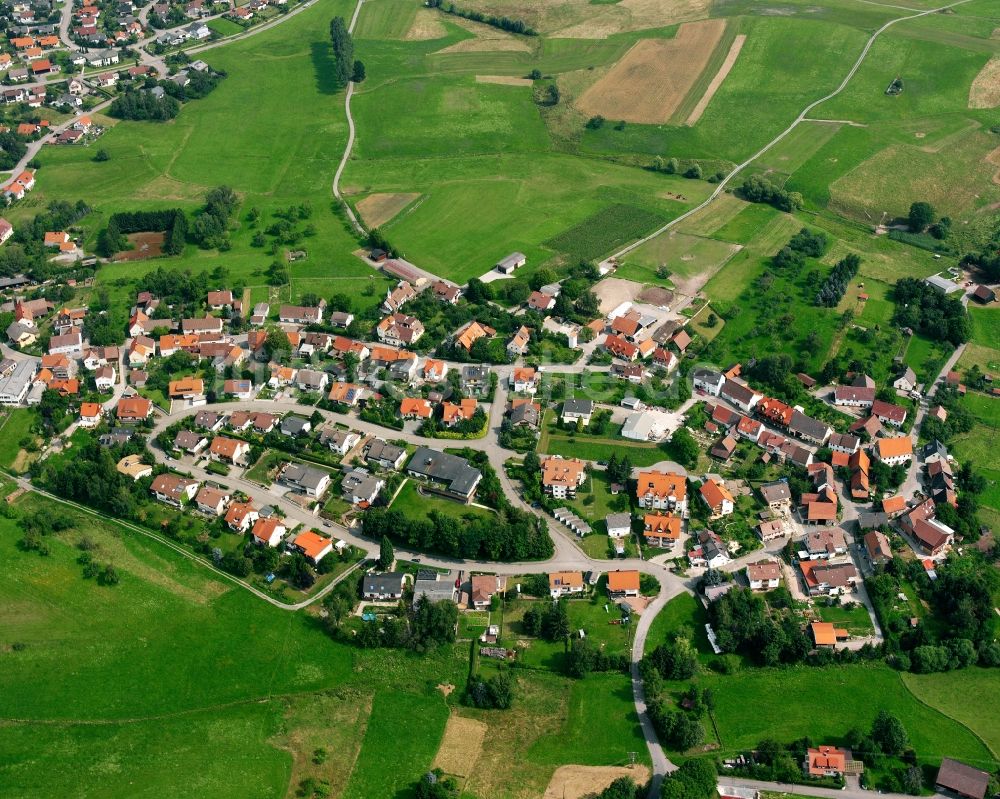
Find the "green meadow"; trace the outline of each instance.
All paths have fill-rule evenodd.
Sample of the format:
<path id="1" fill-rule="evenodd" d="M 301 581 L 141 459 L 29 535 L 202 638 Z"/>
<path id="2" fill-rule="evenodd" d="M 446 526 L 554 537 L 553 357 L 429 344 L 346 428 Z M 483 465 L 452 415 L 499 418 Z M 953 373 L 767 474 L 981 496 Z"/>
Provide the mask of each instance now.
<path id="1" fill-rule="evenodd" d="M 410 796 L 412 784 L 432 764 L 450 712 L 472 715 L 487 722 L 489 745 L 469 779 L 494 788 L 487 796 L 514 797 L 493 757 L 515 764 L 527 784 L 540 795 L 556 767 L 565 763 L 608 765 L 626 762 L 629 750 L 645 754 L 626 675 L 602 674 L 575 681 L 544 668 L 518 670 L 515 708 L 503 713 L 465 709 L 460 700 L 469 665 L 469 645 L 457 644 L 423 655 L 397 650 L 363 650 L 336 643 L 323 632 L 315 613 L 281 611 L 155 542 L 52 501 L 28 495 L 17 502 L 18 509 L 66 516 L 72 527 L 49 537 L 50 555 L 21 550 L 16 520 L 0 518 L 0 795 L 25 798 L 41 795 L 159 796 L 166 792 L 207 798 L 285 797 L 307 776 L 328 782 L 336 795 L 382 799 Z M 114 563 L 122 580 L 113 587 L 84 579 L 77 558 L 85 538 L 96 561 Z M 317 764 L 313 752 L 325 748 L 329 757 Z"/>

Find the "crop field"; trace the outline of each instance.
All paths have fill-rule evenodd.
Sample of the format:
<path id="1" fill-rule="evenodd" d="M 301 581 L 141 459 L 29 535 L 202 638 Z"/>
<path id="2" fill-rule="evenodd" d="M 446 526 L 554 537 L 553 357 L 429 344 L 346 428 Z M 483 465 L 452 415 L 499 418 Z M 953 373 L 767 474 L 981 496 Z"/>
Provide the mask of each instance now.
<path id="1" fill-rule="evenodd" d="M 592 260 L 608 254 L 614 249 L 649 232 L 666 221 L 663 217 L 638 207 L 624 204 L 616 204 L 600 210 L 577 225 L 545 242 L 546 246 L 571 258 L 581 260 Z"/>
<path id="2" fill-rule="evenodd" d="M 587 89 L 576 101 L 577 107 L 586 115 L 600 115 L 610 119 L 649 124 L 662 124 L 671 119 L 680 107 L 711 60 L 714 52 L 723 40 L 726 23 L 722 18 L 680 25 L 675 37 L 668 39 L 642 39 L 601 78 Z"/>
<path id="3" fill-rule="evenodd" d="M 357 39 L 404 39 L 411 28 L 419 8 L 418 3 L 401 3 L 390 0 L 369 0 L 362 8 L 354 34 Z"/>
<path id="4" fill-rule="evenodd" d="M 373 797 L 394 797 L 414 784 L 427 769 L 439 746 L 448 716 L 448 708 L 442 693 L 420 695 L 385 689 L 376 693 L 361 749 L 354 770 L 343 794 L 345 799 L 369 799 Z"/>
<path id="5" fill-rule="evenodd" d="M 366 225 L 372 228 L 380 226 L 389 221 L 420 196 L 415 193 L 407 193 L 403 192 L 391 194 L 372 194 L 356 203 L 356 209 L 361 215 Z"/>
<path id="6" fill-rule="evenodd" d="M 656 224 L 651 217 L 667 219 L 678 215 L 707 194 L 708 184 L 561 154 L 533 155 L 531 172 L 522 170 L 522 155 L 475 157 L 351 161 L 346 180 L 360 191 L 420 191 L 428 196 L 421 203 L 384 226 L 384 233 L 414 262 L 459 283 L 488 272 L 498 260 L 515 250 L 527 254 L 529 270 L 554 257 L 554 252 L 544 244 L 614 203 L 633 207 L 638 199 L 650 206 L 641 213 L 650 217 L 649 225 L 641 230 L 648 233 Z M 560 239 L 579 252 L 585 247 L 593 253 L 599 242 L 586 240 L 586 232 L 581 229 L 577 237 Z M 686 202 L 658 199 L 664 191 L 683 192 Z M 599 244 L 605 254 L 615 247 Z M 508 92 L 509 87 L 490 86 Z"/>
<path id="7" fill-rule="evenodd" d="M 737 163 L 759 148 L 785 127 L 808 102 L 832 91 L 846 70 L 847 54 L 859 52 L 866 37 L 861 31 L 838 23 L 818 22 L 783 16 L 743 17 L 740 29 L 747 37 L 733 68 L 696 124 L 689 126 L 628 125 L 622 132 L 607 126 L 595 131 L 585 131 L 580 143 L 581 151 L 599 153 L 639 153 L 653 155 L 718 159 Z"/>
<path id="8" fill-rule="evenodd" d="M 1000 189 L 991 181 L 996 168 L 985 160 L 996 147 L 995 137 L 980 131 L 970 131 L 941 150 L 929 150 L 918 143 L 888 146 L 830 185 L 830 207 L 845 214 L 878 222 L 886 212 L 891 216 L 904 216 L 910 202 L 917 196 L 929 202 L 943 214 L 954 216 L 967 214 L 975 208 L 1000 197 Z"/>

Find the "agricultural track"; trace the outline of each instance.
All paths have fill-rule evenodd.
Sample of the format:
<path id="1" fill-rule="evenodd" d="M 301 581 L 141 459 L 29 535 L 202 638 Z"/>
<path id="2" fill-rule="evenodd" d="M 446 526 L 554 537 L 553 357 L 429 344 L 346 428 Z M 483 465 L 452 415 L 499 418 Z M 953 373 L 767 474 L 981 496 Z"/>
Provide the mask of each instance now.
<path id="1" fill-rule="evenodd" d="M 348 127 L 348 138 L 343 155 L 335 173 L 332 184 L 332 191 L 335 197 L 343 206 L 349 220 L 356 231 L 364 237 L 365 231 L 351 207 L 342 197 L 339 185 L 342 174 L 350 157 L 355 139 L 355 125 L 351 110 L 351 100 L 355 86 L 354 81 L 348 81 L 345 97 L 345 110 Z M 353 34 L 364 0 L 358 1 L 348 27 L 348 32 Z"/>

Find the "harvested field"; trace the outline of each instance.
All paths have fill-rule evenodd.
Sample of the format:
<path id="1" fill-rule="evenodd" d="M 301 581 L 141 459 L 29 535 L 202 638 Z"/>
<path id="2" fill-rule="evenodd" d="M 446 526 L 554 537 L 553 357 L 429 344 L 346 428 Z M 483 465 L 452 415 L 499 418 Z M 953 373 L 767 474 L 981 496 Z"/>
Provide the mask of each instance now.
<path id="1" fill-rule="evenodd" d="M 361 215 L 366 225 L 371 228 L 380 226 L 393 218 L 412 202 L 419 197 L 419 193 L 376 193 L 364 198 L 357 203 L 357 210 Z"/>
<path id="2" fill-rule="evenodd" d="M 734 65 L 746 39 L 746 34 L 740 34 L 735 37 L 723 63 L 689 116 L 686 122 L 688 126 L 696 124 L 712 99 L 725 80 Z"/>
<path id="3" fill-rule="evenodd" d="M 165 232 L 138 232 L 126 236 L 133 249 L 116 253 L 113 260 L 117 262 L 142 260 L 161 256 L 165 237 Z"/>
<path id="4" fill-rule="evenodd" d="M 673 39 L 645 39 L 638 42 L 606 74 L 583 93 L 575 104 L 586 115 L 600 115 L 608 119 L 645 124 L 667 123 L 706 67 L 725 30 L 725 20 L 713 19 L 681 25 Z"/>
<path id="5" fill-rule="evenodd" d="M 447 721 L 443 738 L 433 764 L 433 768 L 441 768 L 445 773 L 463 777 L 470 774 L 481 753 L 484 739 L 489 728 L 486 723 L 473 719 L 462 717 L 452 714 Z"/>
<path id="6" fill-rule="evenodd" d="M 630 777 L 638 784 L 644 784 L 650 777 L 650 769 L 642 764 L 628 767 L 620 766 L 589 766 L 567 765 L 556 768 L 542 799 L 577 799 L 601 792 L 617 779 L 623 777 Z"/>
<path id="7" fill-rule="evenodd" d="M 430 9 L 422 7 L 417 9 L 414 19 L 409 30 L 404 38 L 409 41 L 422 41 L 443 38 L 447 35 L 447 31 L 442 22 L 439 13 Z"/>
<path id="8" fill-rule="evenodd" d="M 534 82 L 530 79 L 511 76 L 481 75 L 476 75 L 476 83 L 483 83 L 514 86 L 531 86 Z"/>
<path id="9" fill-rule="evenodd" d="M 986 156 L 985 161 L 992 166 L 1000 167 L 1000 146 L 992 151 Z M 992 179 L 993 183 L 1000 185 L 1000 168 L 993 174 Z"/>
<path id="10" fill-rule="evenodd" d="M 969 93 L 969 108 L 994 108 L 1000 105 L 1000 58 L 996 57 L 990 59 L 972 82 Z"/>

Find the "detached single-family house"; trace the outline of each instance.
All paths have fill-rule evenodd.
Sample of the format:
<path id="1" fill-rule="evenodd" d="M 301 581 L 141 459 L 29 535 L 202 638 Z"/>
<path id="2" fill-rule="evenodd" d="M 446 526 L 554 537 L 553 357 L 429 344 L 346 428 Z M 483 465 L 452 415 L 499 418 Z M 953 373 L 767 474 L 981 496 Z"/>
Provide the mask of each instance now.
<path id="1" fill-rule="evenodd" d="M 364 576 L 362 591 L 362 598 L 371 601 L 395 601 L 402 598 L 409 577 L 406 573 L 390 572 L 386 573 L 370 573 Z"/>
<path id="2" fill-rule="evenodd" d="M 278 546 L 284 536 L 288 531 L 283 520 L 276 516 L 270 516 L 266 518 L 259 518 L 254 522 L 251 533 L 253 541 L 259 545 L 265 545 L 273 548 Z"/>
<path id="3" fill-rule="evenodd" d="M 566 399 L 564 402 L 561 415 L 561 421 L 565 424 L 579 424 L 586 428 L 589 424 L 594 411 L 594 404 L 592 400 Z"/>
<path id="4" fill-rule="evenodd" d="M 331 539 L 321 535 L 313 530 L 308 530 L 297 535 L 291 542 L 293 548 L 299 551 L 310 561 L 314 564 L 318 564 L 321 560 L 333 550 L 334 543 Z"/>
<path id="5" fill-rule="evenodd" d="M 319 469 L 301 464 L 292 462 L 285 465 L 279 473 L 279 481 L 311 497 L 321 498 L 329 486 L 331 479 L 328 473 Z"/>
<path id="6" fill-rule="evenodd" d="M 569 572 L 554 572 L 549 574 L 549 578 L 550 596 L 554 599 L 558 599 L 564 596 L 569 596 L 582 594 L 584 590 L 583 576 L 581 572 L 577 571 Z"/>
<path id="7" fill-rule="evenodd" d="M 640 589 L 640 575 L 638 571 L 632 570 L 623 571 L 619 570 L 615 570 L 607 573 L 607 588 L 609 595 L 612 599 L 618 599 L 628 597 L 638 597 Z"/>
<path id="8" fill-rule="evenodd" d="M 225 523 L 231 530 L 241 533 L 246 533 L 256 522 L 259 518 L 259 511 L 249 503 L 238 502 L 234 502 L 229 506 L 224 519 Z"/>
<path id="9" fill-rule="evenodd" d="M 782 571 L 780 563 L 775 560 L 765 559 L 747 565 L 746 574 L 749 586 L 754 591 L 765 591 L 777 588 L 780 584 L 782 577 Z"/>
<path id="10" fill-rule="evenodd" d="M 723 483 L 712 479 L 706 479 L 699 488 L 699 493 L 711 512 L 710 518 L 717 518 L 732 514 L 735 508 L 735 499 Z"/>
<path id="11" fill-rule="evenodd" d="M 198 481 L 187 479 L 171 473 L 166 473 L 158 476 L 152 482 L 150 490 L 157 500 L 172 505 L 179 507 L 194 498 L 200 485 Z"/>

